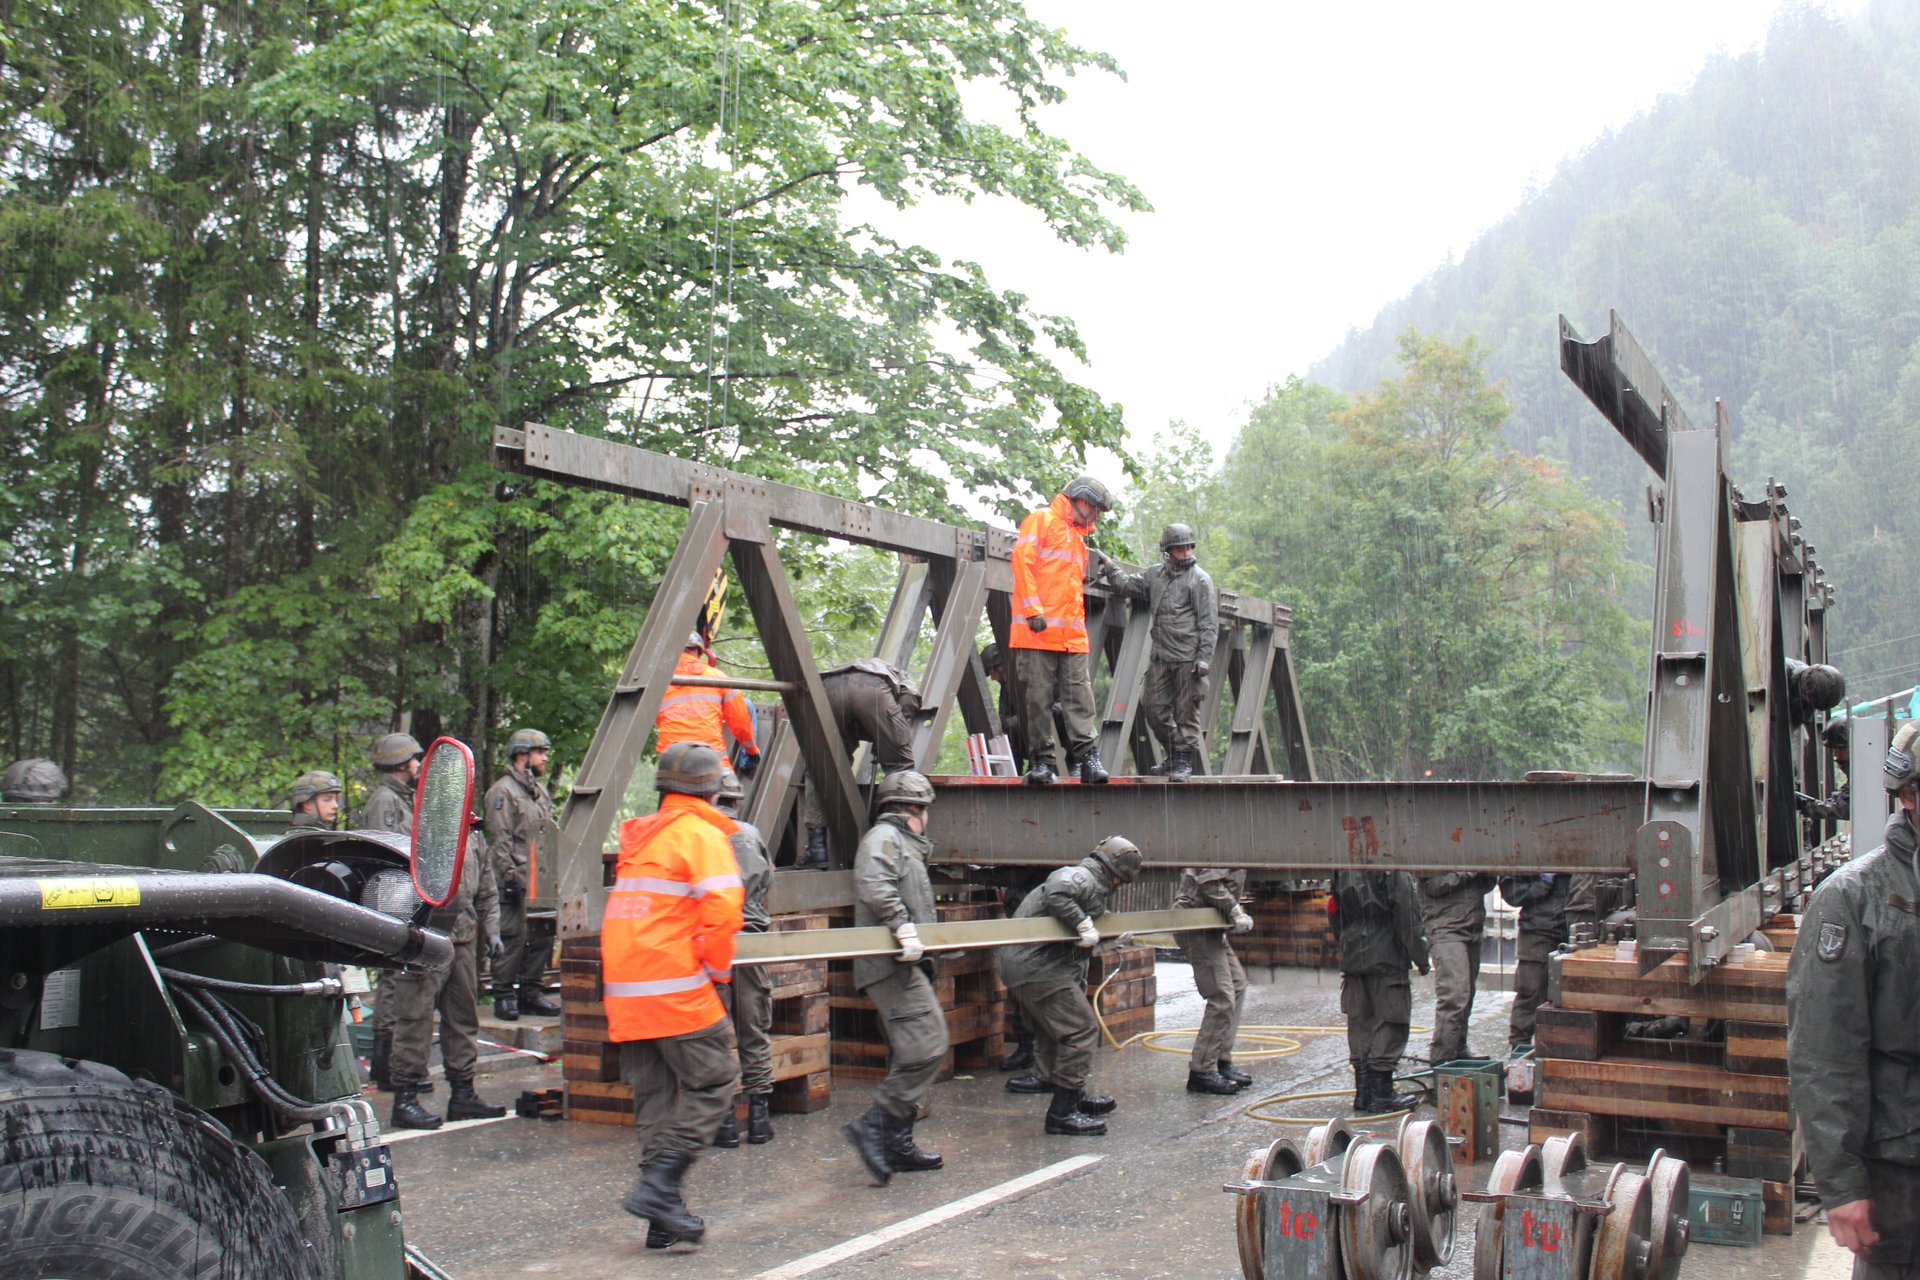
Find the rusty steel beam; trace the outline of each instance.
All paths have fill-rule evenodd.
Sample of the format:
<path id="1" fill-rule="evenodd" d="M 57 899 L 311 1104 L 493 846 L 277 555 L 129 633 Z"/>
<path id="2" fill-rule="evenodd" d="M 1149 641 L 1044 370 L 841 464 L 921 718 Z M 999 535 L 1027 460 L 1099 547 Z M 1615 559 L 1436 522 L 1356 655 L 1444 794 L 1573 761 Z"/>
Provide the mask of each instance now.
<path id="1" fill-rule="evenodd" d="M 1645 783 L 1631 779 L 1505 782 L 1300 782 L 1220 777 L 1175 784 L 1156 779 L 1118 778 L 1098 789 L 1069 783 L 1035 789 L 1014 779 L 937 778 L 931 830 L 937 864 L 1058 866 L 1083 858 L 1102 837 L 1121 833 L 1139 843 L 1149 866 L 1203 865 L 1321 874 L 1345 868 L 1619 873 L 1633 870 L 1635 837 L 1646 807 Z"/>

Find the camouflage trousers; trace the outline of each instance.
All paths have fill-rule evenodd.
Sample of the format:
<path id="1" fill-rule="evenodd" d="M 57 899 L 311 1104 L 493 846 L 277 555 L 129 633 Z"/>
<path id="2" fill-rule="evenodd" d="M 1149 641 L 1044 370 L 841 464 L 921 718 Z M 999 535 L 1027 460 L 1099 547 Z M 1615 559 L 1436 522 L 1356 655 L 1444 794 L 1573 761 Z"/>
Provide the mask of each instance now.
<path id="1" fill-rule="evenodd" d="M 426 1081 L 437 1010 L 444 1067 L 449 1080 L 471 1080 L 476 1069 L 478 1020 L 476 945 L 470 941 L 454 945 L 452 962 L 443 969 L 409 969 L 395 974 L 391 1002 L 394 1017 L 390 1075 L 396 1088 L 416 1087 Z"/>
<path id="2" fill-rule="evenodd" d="M 1456 936 L 1430 937 L 1429 946 L 1435 991 L 1435 1013 L 1429 1058 L 1435 1065 L 1468 1056 L 1469 1022 L 1481 961 L 1480 940 Z"/>
<path id="3" fill-rule="evenodd" d="M 1019 984 L 1008 989 L 1036 1038 L 1036 1073 L 1042 1080 L 1057 1087 L 1085 1089 L 1100 1035 L 1084 985 L 1056 980 Z"/>
<path id="4" fill-rule="evenodd" d="M 1245 971 L 1224 931 L 1190 932 L 1183 937 L 1183 948 L 1192 966 L 1197 992 L 1207 1001 L 1190 1058 L 1190 1070 L 1197 1072 L 1215 1071 L 1220 1060 L 1231 1056 L 1242 1016 L 1248 984 Z"/>
<path id="5" fill-rule="evenodd" d="M 1350 1061 L 1354 1067 L 1391 1072 L 1396 1068 L 1408 1042 L 1411 1018 L 1411 983 L 1405 971 L 1395 974 L 1341 975 L 1341 1007 L 1348 1020 L 1347 1032 Z"/>
<path id="6" fill-rule="evenodd" d="M 733 1101 L 739 1082 L 732 1020 L 724 1016 L 706 1029 L 673 1037 L 623 1042 L 620 1047 L 621 1078 L 632 1088 L 636 1106 L 636 1135 L 641 1147 L 641 1164 L 663 1153 L 696 1154 L 718 1130 Z"/>
<path id="7" fill-rule="evenodd" d="M 841 734 L 843 746 L 852 752 L 862 740 L 873 744 L 872 759 L 886 774 L 913 768 L 913 723 L 887 678 L 864 672 L 842 672 L 826 678 L 823 682 L 831 714 Z M 803 824 L 811 829 L 826 826 L 819 802 L 816 781 L 809 775 L 803 789 Z"/>
<path id="8" fill-rule="evenodd" d="M 896 1119 L 909 1120 L 925 1116 L 930 1109 L 931 1089 L 949 1047 L 949 1031 L 932 984 L 922 966 L 901 964 L 885 978 L 860 989 L 873 1002 L 889 1049 L 887 1072 L 874 1101 Z"/>
<path id="9" fill-rule="evenodd" d="M 1163 747 L 1198 752 L 1201 746 L 1201 712 L 1207 693 L 1209 678 L 1196 675 L 1193 662 L 1173 663 L 1153 662 L 1149 667 L 1141 709 L 1153 736 Z"/>
<path id="10" fill-rule="evenodd" d="M 716 984 L 716 991 L 729 1011 L 734 1029 L 742 1079 L 741 1089 L 748 1094 L 771 1094 L 774 1082 L 771 1059 L 771 1039 L 772 1003 L 765 978 L 758 965 L 733 968 L 731 983 Z"/>
<path id="11" fill-rule="evenodd" d="M 1522 932 L 1519 936 L 1516 962 L 1513 975 L 1514 998 L 1510 1014 L 1509 1033 L 1510 1048 L 1533 1042 L 1538 1008 L 1545 998 L 1548 978 L 1547 960 L 1557 942 L 1543 934 Z"/>

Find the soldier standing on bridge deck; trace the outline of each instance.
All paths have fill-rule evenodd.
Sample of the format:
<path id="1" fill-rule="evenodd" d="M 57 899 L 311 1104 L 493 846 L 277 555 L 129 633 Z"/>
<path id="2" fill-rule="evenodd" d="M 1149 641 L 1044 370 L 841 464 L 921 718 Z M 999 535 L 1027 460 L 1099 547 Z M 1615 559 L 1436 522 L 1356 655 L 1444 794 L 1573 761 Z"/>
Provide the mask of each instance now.
<path id="1" fill-rule="evenodd" d="M 1053 871 L 1042 885 L 1029 893 L 1015 914 L 1016 920 L 1051 916 L 1077 935 L 1070 941 L 1018 944 L 1001 948 L 998 957 L 1000 977 L 1036 1035 L 1037 1075 L 1010 1078 L 1006 1087 L 1016 1093 L 1052 1093 L 1045 1124 L 1047 1134 L 1098 1136 L 1108 1132 L 1103 1116 L 1116 1110 L 1112 1096 L 1087 1094 L 1085 1089 L 1101 1033 L 1087 993 L 1089 958 L 1100 939 L 1095 920 L 1106 913 L 1111 892 L 1138 877 L 1144 861 L 1136 845 L 1123 836 L 1109 836 L 1078 864 Z"/>
<path id="2" fill-rule="evenodd" d="M 1011 556 L 1013 620 L 1009 637 L 1023 698 L 1023 725 L 1032 757 L 1027 783 L 1046 786 L 1056 782 L 1053 704 L 1059 702 L 1065 726 L 1067 768 L 1089 784 L 1107 783 L 1110 775 L 1099 758 L 1084 593 L 1088 556 L 1085 537 L 1113 504 L 1107 488 L 1092 476 L 1083 474 L 1072 479 L 1049 505 L 1030 513 L 1021 524 Z"/>
<path id="3" fill-rule="evenodd" d="M 1365 1114 L 1384 1114 L 1413 1108 L 1418 1099 L 1393 1093 L 1393 1073 L 1405 1049 L 1411 1024 L 1411 989 L 1407 968 L 1417 966 L 1423 975 L 1429 971 L 1428 952 L 1415 899 L 1416 888 L 1406 872 L 1342 871 L 1335 874 L 1329 908 L 1340 951 L 1342 1012 L 1347 1015 L 1349 1051 L 1356 1082 L 1355 1111 Z"/>
<path id="4" fill-rule="evenodd" d="M 889 1049 L 887 1073 L 873 1102 L 864 1114 L 842 1128 L 876 1185 L 887 1185 L 893 1173 L 942 1169 L 943 1157 L 916 1147 L 913 1126 L 928 1109 L 933 1082 L 949 1046 L 948 1028 L 933 985 L 917 926 L 937 920 L 927 861 L 933 842 L 925 835 L 934 794 L 928 779 L 911 770 L 886 775 L 876 792 L 878 816 L 858 847 L 853 875 L 856 926 L 882 926 L 890 930 L 901 947 L 897 955 L 861 956 L 852 961 L 855 986 L 872 1001 Z"/>
<path id="5" fill-rule="evenodd" d="M 1883 782 L 1895 805 L 1881 846 L 1835 870 L 1813 893 L 1788 970 L 1788 1047 L 1792 1105 L 1806 1144 L 1807 1158 L 1835 1243 L 1855 1253 L 1854 1280 L 1911 1280 L 1920 1274 L 1920 1046 L 1920 1025 L 1914 1017 L 1915 990 L 1920 988 L 1920 926 L 1911 904 L 1920 900 L 1920 831 L 1916 831 L 1916 810 L 1920 808 L 1920 722 L 1900 727 L 1883 765 Z"/>
<path id="6" fill-rule="evenodd" d="M 1435 1016 L 1428 1061 L 1435 1066 L 1470 1056 L 1469 1023 L 1481 962 L 1486 916 L 1485 896 L 1496 885 L 1494 876 L 1471 872 L 1445 872 L 1421 877 L 1419 903 L 1435 986 Z"/>
<path id="7" fill-rule="evenodd" d="M 393 832 L 411 837 L 416 785 L 425 751 L 409 733 L 389 733 L 373 743 L 370 760 L 380 779 L 370 794 L 359 826 L 364 829 Z M 382 969 L 375 986 L 374 1038 L 369 1060 L 370 1078 L 383 1091 L 391 1090 L 390 1060 L 394 1034 L 394 969 Z M 424 1082 L 417 1092 L 432 1093 L 431 1082 Z"/>
<path id="8" fill-rule="evenodd" d="M 654 783 L 661 796 L 658 812 L 622 822 L 615 884 L 607 900 L 602 931 L 603 987 L 609 1039 L 621 1047 L 621 1075 L 633 1089 L 642 1165 L 641 1179 L 622 1204 L 626 1212 L 649 1221 L 647 1248 L 700 1243 L 706 1224 L 683 1203 L 682 1180 L 700 1150 L 716 1131 L 740 1084 L 733 1024 L 714 986 L 729 982 L 745 892 L 729 840 L 736 823 L 709 803 L 719 790 L 725 765 L 721 754 L 703 743 L 680 742 L 660 754 Z"/>
<path id="9" fill-rule="evenodd" d="M 878 658 L 866 658 L 834 667 L 820 673 L 829 713 L 836 724 L 844 747 L 854 752 L 862 741 L 872 743 L 872 758 L 886 775 L 913 769 L 913 721 L 922 714 L 920 689 L 906 672 Z M 825 869 L 829 862 L 828 834 L 819 802 L 819 781 L 809 772 L 803 794 L 804 847 L 796 867 Z"/>
<path id="10" fill-rule="evenodd" d="M 338 776 L 323 770 L 313 770 L 302 774 L 295 781 L 289 793 L 289 807 L 292 815 L 289 825 L 292 830 L 312 829 L 331 830 L 336 826 L 343 788 Z"/>
<path id="11" fill-rule="evenodd" d="M 1109 572 L 1104 576 L 1118 591 L 1150 600 L 1151 653 L 1142 709 L 1153 736 L 1169 754 L 1164 764 L 1150 770 L 1178 783 L 1189 780 L 1202 750 L 1201 713 L 1207 694 L 1210 665 L 1219 633 L 1217 595 L 1211 577 L 1198 566 L 1194 553 L 1195 535 L 1190 525 L 1167 524 L 1159 541 L 1164 561 L 1140 573 Z"/>
<path id="12" fill-rule="evenodd" d="M 521 1015 L 558 1016 L 562 1008 L 544 994 L 542 985 L 551 949 L 529 945 L 528 903 L 535 891 L 532 881 L 535 834 L 552 813 L 551 797 L 540 780 L 547 767 L 551 745 L 546 733 L 523 728 L 511 735 L 506 747 L 509 769 L 488 789 L 483 804 L 490 862 L 498 887 L 504 955 L 493 960 L 491 980 L 495 1015 L 505 1021 L 516 1021 Z"/>
<path id="13" fill-rule="evenodd" d="M 775 1136 L 769 1112 L 774 1083 L 771 1055 L 772 1003 L 764 970 L 758 966 L 744 966 L 734 970 L 733 981 L 716 988 L 734 1026 L 743 1089 L 749 1101 L 748 1140 L 753 1145 L 765 1144 Z M 730 842 L 743 885 L 742 933 L 765 933 L 771 924 L 766 899 L 772 885 L 773 867 L 759 829 L 737 817 L 744 793 L 736 772 L 725 769 L 713 805 L 736 823 Z M 732 1149 L 740 1145 L 736 1116 L 731 1100 L 713 1146 Z"/>
<path id="14" fill-rule="evenodd" d="M 1190 1059 L 1187 1092 L 1228 1095 L 1252 1085 L 1252 1077 L 1234 1067 L 1231 1058 L 1244 1007 L 1247 984 L 1245 971 L 1233 949 L 1226 929 L 1183 933 L 1182 945 L 1192 968 L 1197 991 L 1207 1001 Z M 1254 922 L 1239 903 L 1245 888 L 1245 870 L 1184 869 L 1174 903 L 1175 909 L 1214 908 L 1230 920 L 1233 935 L 1251 931 Z"/>
<path id="15" fill-rule="evenodd" d="M 1509 1052 L 1518 1054 L 1532 1045 L 1539 1006 L 1546 998 L 1548 956 L 1569 938 L 1567 910 L 1571 883 L 1570 876 L 1545 873 L 1540 875 L 1503 877 L 1499 881 L 1500 892 L 1507 903 L 1519 909 L 1516 959 L 1513 976 L 1514 997 L 1509 1021 Z"/>

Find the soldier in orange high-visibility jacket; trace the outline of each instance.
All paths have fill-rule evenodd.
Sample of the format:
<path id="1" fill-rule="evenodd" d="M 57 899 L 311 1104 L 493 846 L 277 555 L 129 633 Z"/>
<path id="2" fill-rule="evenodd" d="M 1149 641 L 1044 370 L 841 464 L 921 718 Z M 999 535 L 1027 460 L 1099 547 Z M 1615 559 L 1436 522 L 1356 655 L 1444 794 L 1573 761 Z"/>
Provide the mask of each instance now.
<path id="1" fill-rule="evenodd" d="M 1106 783 L 1110 775 L 1099 759 L 1084 598 L 1088 553 L 1084 538 L 1113 503 L 1107 488 L 1096 479 L 1083 473 L 1068 483 L 1048 507 L 1031 512 L 1021 524 L 1011 556 L 1014 583 L 1008 644 L 1024 700 L 1022 721 L 1032 762 L 1025 781 L 1038 786 L 1056 782 L 1054 708 L 1057 704 L 1065 734 L 1068 772 L 1077 772 L 1084 783 Z"/>
<path id="2" fill-rule="evenodd" d="M 736 935 L 742 925 L 744 887 L 729 840 L 736 824 L 712 805 L 726 765 L 718 752 L 702 743 L 682 742 L 660 753 L 654 783 L 662 798 L 657 813 L 622 823 L 615 885 L 609 895 L 602 931 L 603 991 L 610 1040 L 621 1044 L 621 1074 L 634 1090 L 642 1170 L 639 1182 L 622 1204 L 626 1211 L 649 1221 L 648 1248 L 700 1243 L 705 1222 L 687 1211 L 680 1182 L 700 1150 L 715 1133 L 739 1086 L 734 1030 L 713 984 L 730 982 Z"/>
<path id="3" fill-rule="evenodd" d="M 759 749 L 755 738 L 753 714 L 746 699 L 740 690 L 673 684 L 666 689 L 657 717 L 656 749 L 662 753 L 676 743 L 692 741 L 710 746 L 724 758 L 729 754 L 722 726 L 742 747 L 744 754 L 737 769 L 742 778 L 751 778 L 759 765 Z M 675 668 L 674 676 L 726 677 L 725 672 L 707 660 L 705 644 L 697 632 L 691 634 Z"/>

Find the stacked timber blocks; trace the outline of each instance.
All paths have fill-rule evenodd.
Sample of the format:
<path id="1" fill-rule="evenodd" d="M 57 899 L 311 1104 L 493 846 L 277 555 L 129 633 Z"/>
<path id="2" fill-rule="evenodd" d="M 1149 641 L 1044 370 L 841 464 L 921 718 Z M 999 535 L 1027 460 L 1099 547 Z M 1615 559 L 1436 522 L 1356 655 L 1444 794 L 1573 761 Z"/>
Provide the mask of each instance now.
<path id="1" fill-rule="evenodd" d="M 562 946 L 563 1070 L 568 1118 L 598 1123 L 633 1124 L 634 1110 L 630 1089 L 619 1077 L 619 1046 L 608 1041 L 605 1011 L 601 998 L 601 957 L 598 938 L 567 940 Z M 828 975 L 825 961 L 804 961 L 762 966 L 773 1002 L 772 1063 L 775 1082 L 771 1105 L 774 1112 L 817 1112 L 830 1104 Z M 775 918 L 773 928 L 778 931 L 827 927 L 826 915 L 802 914 Z"/>
<path id="2" fill-rule="evenodd" d="M 1249 933 L 1233 937 L 1233 947 L 1244 965 L 1327 969 L 1338 968 L 1338 945 L 1327 914 L 1328 896 L 1324 889 L 1302 890 L 1257 885 L 1249 911 L 1255 925 Z"/>
<path id="3" fill-rule="evenodd" d="M 991 948 L 978 951 L 931 953 L 935 994 L 946 1017 L 951 1048 L 936 1079 L 947 1080 L 956 1070 L 975 1071 L 990 1068 L 1004 1053 L 1004 1031 L 1008 1004 L 1004 985 L 999 981 Z M 843 1078 L 878 1080 L 885 1077 L 889 1050 L 873 1003 L 855 988 L 850 961 L 833 962 L 830 982 L 832 1074 Z M 943 922 L 998 919 L 1003 914 L 995 901 L 937 902 L 937 918 Z M 838 923 L 851 925 L 851 913 Z"/>
<path id="4" fill-rule="evenodd" d="M 1672 958 L 1643 975 L 1632 952 L 1622 956 L 1612 944 L 1554 957 L 1556 1003 L 1540 1007 L 1536 1035 L 1538 1105 L 1531 1111 L 1530 1140 L 1571 1131 L 1581 1131 L 1590 1153 L 1604 1159 L 1644 1160 L 1656 1148 L 1735 1177 L 1762 1179 L 1767 1233 L 1791 1234 L 1794 1181 L 1802 1159 L 1788 1095 L 1785 986 L 1788 953 L 1764 952 L 1717 965 L 1697 985 L 1689 983 L 1684 957 Z M 1633 1034 L 1628 1024 L 1662 1018 L 1687 1019 L 1685 1034 L 1669 1038 Z"/>

